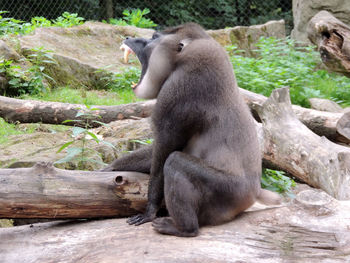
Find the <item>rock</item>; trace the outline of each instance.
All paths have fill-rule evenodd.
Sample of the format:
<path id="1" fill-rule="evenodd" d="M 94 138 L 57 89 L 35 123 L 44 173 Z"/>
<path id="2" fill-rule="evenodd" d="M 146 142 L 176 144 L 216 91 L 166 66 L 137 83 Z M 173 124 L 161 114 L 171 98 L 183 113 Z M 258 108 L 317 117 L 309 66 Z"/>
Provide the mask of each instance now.
<path id="1" fill-rule="evenodd" d="M 5 41 L 1 40 L 0 41 L 0 58 L 2 58 L 6 60 L 10 60 L 17 61 L 20 57 L 20 56 L 17 52 L 7 45 Z"/>
<path id="2" fill-rule="evenodd" d="M 122 60 L 123 54 L 119 47 L 126 36 L 130 36 L 151 37 L 154 31 L 149 29 L 142 29 L 130 26 L 116 26 L 108 24 L 96 22 L 86 22 L 85 24 L 69 28 L 60 28 L 56 27 L 42 28 L 37 28 L 33 34 L 23 36 L 19 38 L 22 52 L 25 56 L 31 53 L 31 49 L 43 46 L 45 49 L 53 51 L 53 56 L 57 62 L 57 65 L 46 65 L 46 71 L 54 78 L 58 85 L 67 85 L 81 87 L 82 85 L 88 87 L 101 87 L 105 85 L 105 81 L 103 77 L 107 73 L 98 71 L 108 66 L 108 71 L 116 72 L 121 70 L 121 68 L 129 65 L 124 64 Z"/>
<path id="3" fill-rule="evenodd" d="M 9 141 L 1 145 L 0 150 L 0 167 L 18 168 L 25 167 L 31 167 L 37 162 L 41 161 L 48 162 L 54 162 L 66 156 L 66 151 L 56 153 L 61 146 L 65 143 L 72 140 L 70 129 L 63 131 L 57 131 L 54 125 L 45 125 L 41 124 L 34 133 L 30 134 L 12 135 Z M 87 170 L 98 170 L 104 166 L 99 162 L 109 163 L 117 157 L 122 155 L 137 148 L 142 144 L 138 142 L 152 137 L 150 128 L 149 119 L 145 118 L 140 120 L 123 120 L 110 123 L 108 129 L 104 126 L 90 130 L 101 137 L 102 135 L 103 140 L 113 144 L 116 148 L 114 149 L 107 145 L 102 143 L 98 144 L 92 140 L 87 140 L 86 147 L 94 150 L 86 156 L 95 160 L 87 161 Z M 74 160 L 65 163 L 55 164 L 56 167 L 64 169 L 79 169 L 78 161 Z M 71 146 L 77 147 L 81 147 L 80 139 Z M 25 125 L 21 124 L 23 129 Z M 96 156 L 97 153 L 102 156 Z"/>
<path id="4" fill-rule="evenodd" d="M 338 112 L 338 113 L 343 111 L 343 108 L 340 106 L 335 102 L 327 99 L 315 98 L 310 98 L 309 101 L 312 109 L 313 109 L 321 111 L 334 112 Z"/>
<path id="5" fill-rule="evenodd" d="M 45 64 L 45 72 L 55 80 L 55 85 L 60 86 L 68 85 L 72 87 L 79 87 L 83 86 L 96 89 L 104 87 L 111 72 L 119 72 L 124 68 L 133 65 L 139 65 L 138 59 L 134 59 L 132 63 L 126 65 L 123 61 L 123 53 L 120 49 L 120 45 L 126 36 L 150 38 L 155 30 L 148 29 L 142 29 L 130 26 L 116 26 L 108 24 L 96 22 L 86 22 L 85 24 L 69 28 L 47 27 L 49 28 L 37 28 L 32 34 L 19 37 L 21 55 L 27 56 L 32 53 L 35 48 L 43 47 L 47 50 L 51 50 L 53 58 L 56 60 L 57 64 Z M 245 50 L 247 55 L 251 55 L 251 50 L 255 48 L 254 45 L 261 36 L 274 36 L 280 38 L 285 37 L 285 29 L 284 21 L 271 21 L 265 24 L 261 25 L 246 27 L 237 27 L 219 30 L 209 30 L 208 33 L 214 37 L 221 45 L 228 45 L 232 44 L 237 45 L 239 49 Z"/>
<path id="6" fill-rule="evenodd" d="M 261 36 L 268 37 L 282 38 L 286 37 L 285 28 L 285 23 L 283 19 L 278 21 L 270 21 L 266 23 L 261 25 L 247 26 L 238 26 L 231 28 L 216 30 L 207 30 L 208 34 L 210 35 L 223 46 L 230 45 L 236 45 L 239 50 L 244 50 L 244 55 L 253 56 L 253 51 L 256 47 L 254 46 L 257 42 Z"/>
<path id="7" fill-rule="evenodd" d="M 291 34 L 292 38 L 299 41 L 310 44 L 306 31 L 308 22 L 321 10 L 326 10 L 330 12 L 337 18 L 349 26 L 350 24 L 350 1 L 338 0 L 293 0 L 293 8 L 294 28 Z"/>

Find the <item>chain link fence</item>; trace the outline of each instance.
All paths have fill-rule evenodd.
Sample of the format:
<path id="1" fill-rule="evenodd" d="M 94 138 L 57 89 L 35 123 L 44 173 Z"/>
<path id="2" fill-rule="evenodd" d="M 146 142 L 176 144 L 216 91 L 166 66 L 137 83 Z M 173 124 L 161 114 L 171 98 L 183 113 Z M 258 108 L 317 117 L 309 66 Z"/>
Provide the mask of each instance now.
<path id="1" fill-rule="evenodd" d="M 120 1 L 114 0 L 50 0 L 2 0 L 0 3 L 0 10 L 9 11 L 7 16 L 26 21 L 30 21 L 31 17 L 40 16 L 50 19 L 55 19 L 64 12 L 76 13 L 87 20 L 107 20 L 110 18 L 122 18 L 124 9 L 140 9 L 149 8 L 150 12 L 147 17 L 155 22 L 159 28 L 176 25 L 186 22 L 197 22 L 207 29 L 214 29 L 244 25 L 262 24 L 270 20 L 283 19 L 286 21 L 287 33 L 291 30 L 293 25 L 292 10 L 292 0 L 272 0 L 268 1 L 252 0 L 187 0 L 173 1 L 155 0 L 151 1 L 147 0 Z"/>

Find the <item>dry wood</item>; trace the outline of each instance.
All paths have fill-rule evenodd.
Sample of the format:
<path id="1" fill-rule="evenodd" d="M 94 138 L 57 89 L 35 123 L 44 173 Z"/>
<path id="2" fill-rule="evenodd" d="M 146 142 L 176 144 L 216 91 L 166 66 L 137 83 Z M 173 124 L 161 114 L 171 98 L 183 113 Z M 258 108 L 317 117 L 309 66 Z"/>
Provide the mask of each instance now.
<path id="1" fill-rule="evenodd" d="M 112 219 L 92 221 L 63 221 L 37 224 L 4 229 L 0 229 L 0 247 L 2 263 L 27 262 L 45 263 L 50 262 L 80 263 L 101 262 L 105 263 L 142 262 L 199 262 L 203 263 L 222 262 L 248 262 L 271 263 L 300 262 L 298 263 L 349 262 L 350 244 L 349 220 L 350 208 L 350 202 L 338 202 L 325 197 L 323 193 L 307 190 L 297 194 L 296 201 L 283 207 L 263 209 L 244 213 L 231 222 L 220 226 L 200 228 L 200 236 L 192 238 L 182 238 L 161 235 L 152 230 L 151 224 L 145 224 L 137 227 L 126 224 L 125 219 Z"/>
<path id="2" fill-rule="evenodd" d="M 75 118 L 78 111 L 89 112 L 84 105 L 71 104 L 65 103 L 22 100 L 4 97 L 0 96 L 0 116 L 8 121 L 25 123 L 38 122 L 53 124 L 61 124 L 64 120 L 71 119 L 82 119 L 83 117 Z M 308 109 L 293 105 L 293 110 L 301 121 L 309 128 L 317 134 L 321 136 L 325 136 L 332 140 L 346 143 L 350 143 L 350 131 L 347 120 L 350 118 L 350 112 L 344 113 L 335 113 L 325 112 Z M 117 120 L 132 118 L 141 118 L 150 116 L 152 109 L 155 104 L 155 100 L 150 101 L 116 106 L 95 106 L 101 110 L 90 112 L 99 115 L 102 117 L 97 119 L 98 121 L 106 123 Z M 267 99 L 266 97 L 243 89 L 240 90 L 249 106 L 253 110 Z M 69 122 L 65 125 L 72 125 L 78 123 L 73 122 Z M 98 123 L 92 123 L 95 127 L 99 125 Z"/>
<path id="3" fill-rule="evenodd" d="M 50 164 L 44 163 L 39 163 L 31 168 L 5 169 L 0 169 L 0 218 L 85 218 L 108 217 L 124 217 L 132 215 L 144 210 L 147 199 L 147 195 L 148 175 L 134 172 L 101 172 L 73 171 L 57 169 Z"/>
<path id="4" fill-rule="evenodd" d="M 350 111 L 345 113 L 334 113 L 310 109 L 301 107 L 296 105 L 292 105 L 293 111 L 299 120 L 311 130 L 320 136 L 324 136 L 333 141 L 341 142 L 346 143 L 350 143 L 350 126 L 349 128 Z M 256 109 L 260 107 L 268 99 L 265 96 L 248 91 L 249 90 L 239 89 L 244 98 L 246 102 L 249 106 L 253 112 L 255 116 L 257 116 Z"/>
<path id="5" fill-rule="evenodd" d="M 132 118 L 142 118 L 150 116 L 155 101 L 139 102 L 130 104 L 111 106 L 91 106 L 99 109 L 100 110 L 89 111 L 85 105 L 74 104 L 55 102 L 48 102 L 29 100 L 24 100 L 11 98 L 0 96 L 0 117 L 1 117 L 10 122 L 32 123 L 39 122 L 50 124 L 62 124 L 62 121 L 78 119 L 85 120 L 84 116 L 76 118 L 76 114 L 79 112 L 89 113 L 98 115 L 101 117 L 96 117 L 95 120 L 105 123 L 118 120 Z M 91 123 L 91 126 L 96 127 L 101 125 L 95 123 Z M 65 125 L 72 125 L 78 123 L 73 122 L 69 122 Z"/>
<path id="6" fill-rule="evenodd" d="M 0 169 L 0 218 L 86 218 L 116 216 L 128 216 L 143 210 L 146 202 L 148 175 L 122 172 L 112 173 L 61 170 L 41 163 L 32 168 L 8 169 Z M 337 199 L 350 199 L 350 148 L 332 143 L 324 137 L 320 137 L 312 132 L 297 119 L 291 108 L 288 89 L 284 88 L 274 91 L 269 99 L 257 108 L 262 124 L 258 126 L 262 138 L 261 142 L 264 160 L 288 172 L 311 185 L 322 189 Z"/>
<path id="7" fill-rule="evenodd" d="M 286 88 L 282 88 L 273 91 L 268 100 L 256 109 L 262 122 L 262 126 L 264 141 L 264 147 L 263 152 L 265 160 L 270 162 L 275 166 L 279 167 L 312 186 L 322 189 L 335 198 L 343 200 L 350 200 L 350 148 L 333 143 L 324 137 L 320 137 L 314 133 L 299 121 L 293 112 L 289 96 L 289 90 Z"/>
<path id="8" fill-rule="evenodd" d="M 308 37 L 312 43 L 316 44 L 321 56 L 323 63 L 332 71 L 340 73 L 350 77 L 350 28 L 345 24 L 336 18 L 330 13 L 326 11 L 321 11 L 314 16 L 310 21 L 307 28 Z"/>

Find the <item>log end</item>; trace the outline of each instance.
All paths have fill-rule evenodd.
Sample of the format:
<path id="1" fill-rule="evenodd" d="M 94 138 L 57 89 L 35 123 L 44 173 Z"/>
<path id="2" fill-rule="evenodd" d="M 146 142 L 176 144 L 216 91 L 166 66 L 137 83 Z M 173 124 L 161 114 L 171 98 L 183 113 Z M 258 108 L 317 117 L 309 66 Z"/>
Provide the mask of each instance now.
<path id="1" fill-rule="evenodd" d="M 343 114 L 343 115 L 338 121 L 336 125 L 337 132 L 341 135 L 349 140 L 350 140 L 350 111 L 347 112 Z"/>

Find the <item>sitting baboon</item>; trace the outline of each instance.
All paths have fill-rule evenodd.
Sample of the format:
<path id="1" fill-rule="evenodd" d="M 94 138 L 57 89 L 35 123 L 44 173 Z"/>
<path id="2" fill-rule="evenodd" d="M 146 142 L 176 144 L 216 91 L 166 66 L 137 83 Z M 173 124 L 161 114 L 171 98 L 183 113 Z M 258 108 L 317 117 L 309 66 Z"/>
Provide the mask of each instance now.
<path id="1" fill-rule="evenodd" d="M 229 221 L 253 204 L 258 199 L 267 202 L 276 202 L 278 197 L 260 187 L 261 167 L 261 155 L 253 118 L 238 89 L 231 63 L 224 49 L 215 41 L 197 24 L 189 23 L 153 34 L 152 39 L 130 38 L 124 41 L 123 48 L 129 53 L 131 49 L 138 57 L 142 66 L 141 80 L 133 88 L 136 96 L 143 98 L 158 98 L 152 114 L 154 141 L 153 145 L 134 152 L 127 156 L 117 159 L 104 170 L 134 171 L 150 173 L 150 179 L 148 193 L 148 203 L 145 213 L 129 218 L 127 223 L 139 225 L 153 220 L 153 226 L 159 233 L 181 236 L 196 236 L 200 225 L 214 225 Z M 156 214 L 164 198 L 170 217 L 156 218 Z"/>

